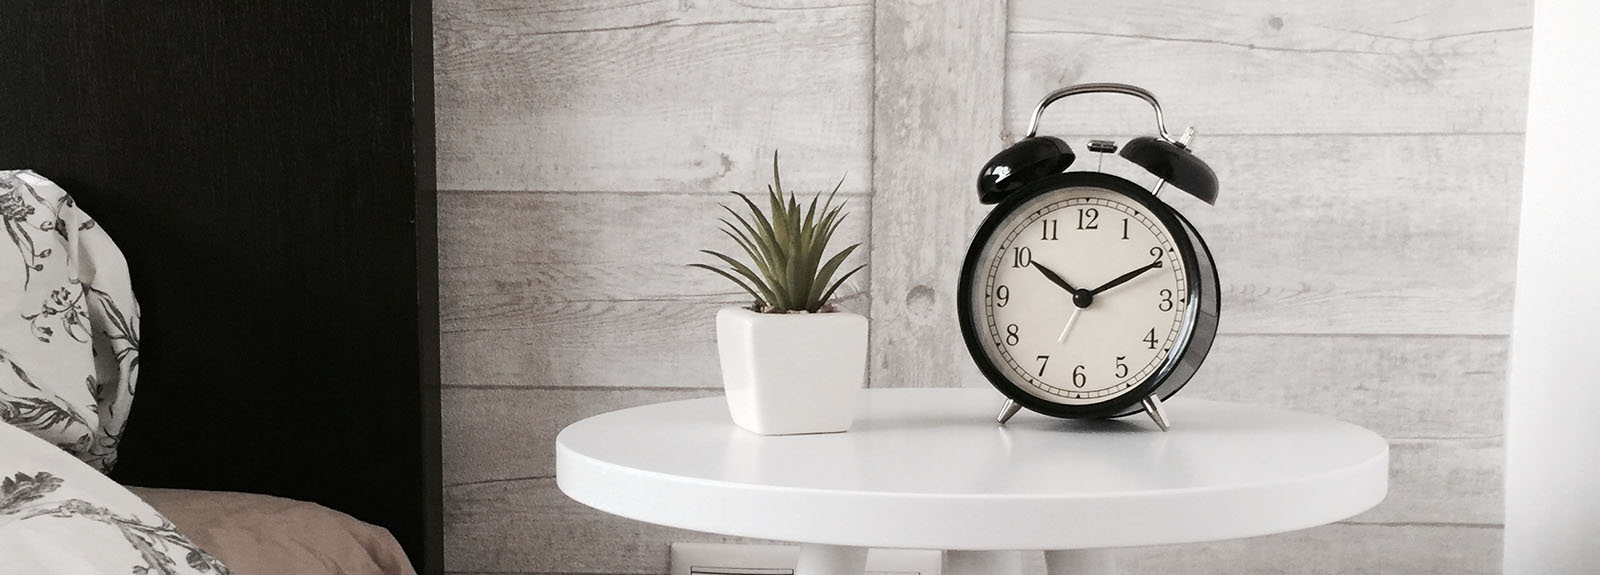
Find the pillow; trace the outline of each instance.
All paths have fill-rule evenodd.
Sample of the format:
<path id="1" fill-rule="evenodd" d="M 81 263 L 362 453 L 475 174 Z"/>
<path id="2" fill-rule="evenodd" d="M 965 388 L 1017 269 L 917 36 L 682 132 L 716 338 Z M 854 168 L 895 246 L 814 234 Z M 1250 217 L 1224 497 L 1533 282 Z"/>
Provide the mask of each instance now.
<path id="1" fill-rule="evenodd" d="M 0 499 L 0 573 L 179 575 L 196 574 L 229 575 L 230 569 L 177 530 L 173 524 L 128 490 L 86 464 L 37 437 L 8 424 L 0 424 Z"/>
<path id="2" fill-rule="evenodd" d="M 110 238 L 58 185 L 30 171 L 0 171 L 0 304 L 0 419 L 62 448 L 104 473 L 114 466 L 117 446 L 131 407 L 138 372 L 139 310 L 133 296 L 125 258 Z"/>

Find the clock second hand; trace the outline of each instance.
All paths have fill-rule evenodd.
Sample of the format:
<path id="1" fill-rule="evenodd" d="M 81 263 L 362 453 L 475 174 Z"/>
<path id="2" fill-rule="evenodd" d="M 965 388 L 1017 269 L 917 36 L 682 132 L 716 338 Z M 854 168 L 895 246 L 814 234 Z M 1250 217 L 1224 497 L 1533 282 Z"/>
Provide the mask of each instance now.
<path id="1" fill-rule="evenodd" d="M 1074 324 L 1079 314 L 1084 308 L 1074 306 L 1074 308 L 1069 317 L 1064 328 L 1058 337 L 1058 344 L 1063 344 L 1071 328 Z"/>

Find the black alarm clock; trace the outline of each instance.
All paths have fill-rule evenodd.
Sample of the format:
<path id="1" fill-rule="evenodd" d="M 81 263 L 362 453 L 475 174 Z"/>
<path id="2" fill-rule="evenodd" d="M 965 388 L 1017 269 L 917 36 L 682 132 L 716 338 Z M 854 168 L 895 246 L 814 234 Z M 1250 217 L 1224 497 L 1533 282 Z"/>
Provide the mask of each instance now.
<path id="1" fill-rule="evenodd" d="M 1157 196 L 1169 184 L 1212 205 L 1219 190 L 1215 173 L 1190 150 L 1191 128 L 1176 138 L 1167 133 L 1158 100 L 1146 90 L 1130 85 L 1102 83 L 1071 86 L 1050 93 L 1036 107 L 1027 136 L 986 163 L 977 182 L 980 203 L 997 204 L 978 229 L 963 263 L 957 297 L 960 326 L 970 354 L 985 377 L 1008 398 L 997 419 L 1003 425 L 1022 407 L 1047 415 L 1064 418 L 1116 418 L 1146 411 L 1163 431 L 1169 426 L 1160 404 L 1189 382 L 1209 352 L 1218 326 L 1220 303 L 1218 274 L 1211 253 L 1193 224 Z M 1111 92 L 1141 98 L 1155 109 L 1157 135 L 1134 138 L 1121 145 L 1099 139 L 1088 144 L 1090 152 L 1116 153 L 1159 179 L 1151 190 L 1116 175 L 1094 171 L 1068 171 L 1076 155 L 1063 139 L 1036 135 L 1041 115 L 1051 103 L 1070 95 Z"/>

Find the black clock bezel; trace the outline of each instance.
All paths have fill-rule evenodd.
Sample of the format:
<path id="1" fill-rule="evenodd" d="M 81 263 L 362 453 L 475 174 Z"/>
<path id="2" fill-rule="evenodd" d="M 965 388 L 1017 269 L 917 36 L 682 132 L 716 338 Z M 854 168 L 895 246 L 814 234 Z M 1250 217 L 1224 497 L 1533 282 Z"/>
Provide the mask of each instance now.
<path id="1" fill-rule="evenodd" d="M 1220 303 L 1216 270 L 1209 249 L 1189 222 L 1144 188 L 1124 178 L 1099 172 L 1077 171 L 1045 177 L 1010 195 L 987 216 L 977 230 L 964 261 L 959 280 L 957 299 L 960 328 L 969 352 L 980 371 L 1004 395 L 1035 412 L 1062 418 L 1102 418 L 1126 416 L 1143 411 L 1142 399 L 1153 394 L 1165 400 L 1185 385 L 1207 355 L 1215 334 Z M 1169 232 L 1188 273 L 1185 296 L 1192 304 L 1186 307 L 1180 334 L 1162 366 L 1130 390 L 1104 402 L 1084 405 L 1071 405 L 1051 402 L 1027 392 L 988 357 L 981 334 L 985 332 L 976 323 L 973 295 L 976 276 L 986 255 L 985 247 L 1002 222 L 1006 221 L 1018 207 L 1039 196 L 1068 187 L 1094 187 L 1121 195 L 1140 205 L 1162 223 Z"/>

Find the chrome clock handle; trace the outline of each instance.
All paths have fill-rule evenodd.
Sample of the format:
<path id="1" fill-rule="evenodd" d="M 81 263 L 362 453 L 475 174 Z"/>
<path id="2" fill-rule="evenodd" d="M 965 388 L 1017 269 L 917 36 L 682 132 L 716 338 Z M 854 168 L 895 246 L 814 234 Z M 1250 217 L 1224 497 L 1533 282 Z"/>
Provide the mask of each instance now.
<path id="1" fill-rule="evenodd" d="M 1058 89 L 1044 97 L 1034 110 L 1026 138 L 1030 138 L 1036 136 L 1043 112 L 1053 102 L 1070 96 L 1093 93 L 1114 93 L 1137 97 L 1149 103 L 1154 109 L 1159 136 L 1165 141 L 1187 145 L 1186 141 L 1180 143 L 1180 139 L 1172 136 L 1165 128 L 1163 113 L 1160 104 L 1153 94 L 1141 87 L 1118 83 L 1086 83 Z"/>

